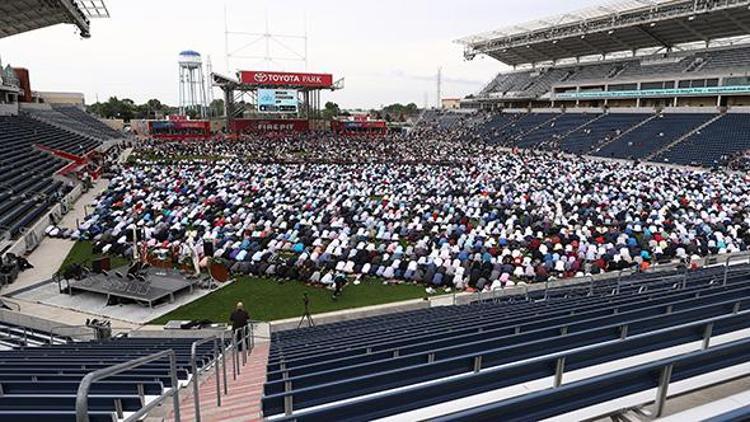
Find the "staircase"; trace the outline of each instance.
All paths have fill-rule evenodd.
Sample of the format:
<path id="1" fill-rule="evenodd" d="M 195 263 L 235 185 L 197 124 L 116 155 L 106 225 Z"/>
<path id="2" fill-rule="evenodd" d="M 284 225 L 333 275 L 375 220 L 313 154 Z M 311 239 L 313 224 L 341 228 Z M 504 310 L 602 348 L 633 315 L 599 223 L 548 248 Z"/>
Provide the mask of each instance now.
<path id="1" fill-rule="evenodd" d="M 619 64 L 618 64 L 609 72 L 605 78 L 606 79 L 611 79 L 615 78 L 621 74 L 625 69 L 627 65 Z"/>
<path id="2" fill-rule="evenodd" d="M 705 59 L 701 57 L 696 57 L 691 63 L 685 70 L 684 72 L 687 73 L 700 71 L 706 64 L 710 59 Z"/>
<path id="3" fill-rule="evenodd" d="M 240 375 L 235 379 L 230 375 L 228 381 L 228 394 L 222 395 L 221 406 L 217 406 L 216 393 L 216 379 L 212 372 L 206 374 L 199 388 L 201 422 L 249 422 L 262 421 L 261 408 L 261 398 L 263 394 L 263 385 L 266 380 L 266 369 L 269 355 L 270 343 L 262 343 L 256 345 L 251 352 L 246 365 L 242 366 Z M 182 422 L 196 422 L 194 401 L 189 389 L 185 389 L 180 392 L 181 401 L 180 414 Z M 174 422 L 173 414 L 166 421 Z"/>
<path id="4" fill-rule="evenodd" d="M 645 157 L 645 161 L 646 160 L 650 161 L 657 157 L 663 153 L 670 150 L 693 135 L 699 132 L 705 128 L 711 125 L 726 115 L 724 114 L 719 114 L 702 125 L 696 128 L 675 140 L 675 141 L 655 152 Z"/>

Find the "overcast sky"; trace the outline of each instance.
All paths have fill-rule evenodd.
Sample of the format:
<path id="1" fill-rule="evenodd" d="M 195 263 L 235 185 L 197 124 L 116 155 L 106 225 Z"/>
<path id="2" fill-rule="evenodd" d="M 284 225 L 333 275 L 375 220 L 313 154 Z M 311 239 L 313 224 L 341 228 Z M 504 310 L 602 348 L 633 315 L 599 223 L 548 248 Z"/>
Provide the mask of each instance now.
<path id="1" fill-rule="evenodd" d="M 184 49 L 198 50 L 205 57 L 210 56 L 215 72 L 226 73 L 224 7 L 228 10 L 228 25 L 231 32 L 264 33 L 267 19 L 272 34 L 304 35 L 306 22 L 308 39 L 308 71 L 333 73 L 335 78 L 345 78 L 345 90 L 323 96 L 347 108 L 371 108 L 396 102 L 424 104 L 426 96 L 430 104 L 435 104 L 436 90 L 435 75 L 439 66 L 443 67 L 443 97 L 457 97 L 477 92 L 504 66 L 486 57 L 467 62 L 463 59 L 462 47 L 453 40 L 479 32 L 497 29 L 601 4 L 601 0 L 394 0 L 363 1 L 320 0 L 106 0 L 112 19 L 93 21 L 91 40 L 80 39 L 71 25 L 61 25 L 0 39 L 0 56 L 4 64 L 29 68 L 33 90 L 84 92 L 88 103 L 114 96 L 132 99 L 140 103 L 154 97 L 173 105 L 177 103 L 177 55 Z M 304 63 L 285 60 L 236 59 L 228 63 L 231 74 L 238 69 L 304 71 Z M 241 49 L 256 38 L 243 35 L 229 36 L 229 50 L 245 56 L 265 56 L 265 41 Z M 270 55 L 289 58 L 304 53 L 304 43 L 294 39 L 279 39 L 281 44 L 271 40 Z"/>

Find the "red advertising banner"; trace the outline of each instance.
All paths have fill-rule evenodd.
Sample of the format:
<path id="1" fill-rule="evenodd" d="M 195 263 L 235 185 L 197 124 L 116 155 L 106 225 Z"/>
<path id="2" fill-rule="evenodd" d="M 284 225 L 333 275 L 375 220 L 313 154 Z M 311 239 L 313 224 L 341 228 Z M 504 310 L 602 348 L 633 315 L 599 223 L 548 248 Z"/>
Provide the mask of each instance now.
<path id="1" fill-rule="evenodd" d="M 260 120 L 250 119 L 238 119 L 232 121 L 232 125 L 231 130 L 234 132 L 301 132 L 308 131 L 310 127 L 308 120 L 293 119 L 264 119 Z"/>
<path id="2" fill-rule="evenodd" d="M 298 73 L 280 72 L 253 71 L 239 71 L 239 79 L 243 84 L 257 86 L 288 87 L 325 88 L 330 88 L 333 84 L 333 75 L 329 74 Z"/>
<path id="3" fill-rule="evenodd" d="M 183 121 L 173 121 L 173 127 L 176 129 L 203 129 L 210 133 L 210 122 L 206 121 L 189 121 L 185 120 Z"/>

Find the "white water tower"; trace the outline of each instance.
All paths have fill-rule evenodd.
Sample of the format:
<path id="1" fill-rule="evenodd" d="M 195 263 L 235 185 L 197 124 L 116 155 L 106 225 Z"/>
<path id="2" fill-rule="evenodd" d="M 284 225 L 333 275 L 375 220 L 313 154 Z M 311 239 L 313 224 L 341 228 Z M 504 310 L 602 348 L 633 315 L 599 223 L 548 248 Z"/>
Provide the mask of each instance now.
<path id="1" fill-rule="evenodd" d="M 207 112 L 207 106 L 205 82 L 203 72 L 203 65 L 201 56 L 198 52 L 191 50 L 187 50 L 180 53 L 179 58 L 179 111 L 180 115 L 186 115 L 189 110 L 193 110 L 202 118 L 206 118 Z"/>

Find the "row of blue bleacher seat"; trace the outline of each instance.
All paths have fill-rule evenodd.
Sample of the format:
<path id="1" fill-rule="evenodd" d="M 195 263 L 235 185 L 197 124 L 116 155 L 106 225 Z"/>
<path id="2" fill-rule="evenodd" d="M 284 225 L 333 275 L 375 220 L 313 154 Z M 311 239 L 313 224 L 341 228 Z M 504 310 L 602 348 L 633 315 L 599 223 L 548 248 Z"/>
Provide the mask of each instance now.
<path id="1" fill-rule="evenodd" d="M 351 411 L 351 405 L 362 411 L 358 397 L 414 385 L 469 373 L 475 368 L 477 356 L 481 356 L 481 368 L 490 368 L 574 348 L 601 344 L 621 338 L 623 326 L 627 326 L 627 336 L 642 335 L 683 324 L 698 323 L 707 318 L 719 318 L 750 306 L 750 279 L 746 267 L 742 273 L 731 275 L 726 286 L 721 283 L 722 269 L 708 269 L 685 277 L 680 273 L 657 276 L 652 280 L 636 277 L 637 283 L 627 283 L 617 286 L 612 282 L 603 282 L 592 291 L 585 287 L 558 290 L 541 302 L 527 301 L 517 298 L 506 298 L 504 303 L 485 302 L 467 306 L 444 308 L 398 315 L 399 326 L 389 317 L 369 319 L 365 322 L 351 322 L 325 328 L 316 328 L 276 334 L 269 364 L 268 381 L 264 388 L 263 410 L 266 417 L 294 409 L 294 416 L 306 420 L 304 409 L 335 403 L 310 413 L 330 415 Z M 385 393 L 391 401 L 369 401 L 366 408 L 376 417 L 398 413 L 425 405 L 424 401 L 402 403 Z M 444 390 L 463 396 L 470 396 L 480 386 L 474 385 L 463 390 L 447 386 Z M 721 327 L 715 326 L 716 333 L 744 328 L 735 320 Z M 439 400 L 446 397 L 430 393 L 426 396 Z M 662 343 L 652 341 L 645 343 L 664 348 Z M 376 338 L 366 347 L 368 335 Z M 346 399 L 348 404 L 334 404 Z M 423 325 L 433 324 L 423 330 Z"/>
<path id="2" fill-rule="evenodd" d="M 535 335 L 556 333 L 555 327 L 561 329 L 565 327 L 567 331 L 587 329 L 591 324 L 590 320 L 609 317 L 611 312 L 616 308 L 621 318 L 643 315 L 660 315 L 666 303 L 679 307 L 691 302 L 675 302 L 677 299 L 695 294 L 691 289 L 687 289 L 682 295 L 675 295 L 674 301 L 667 297 L 660 298 L 656 295 L 651 295 L 652 301 L 651 306 L 644 308 L 637 303 L 617 303 L 612 306 L 586 307 L 576 311 L 576 316 L 558 316 L 551 315 L 543 322 L 522 316 L 518 322 L 510 319 L 467 334 L 457 333 L 442 334 L 443 338 L 435 336 L 423 336 L 423 340 L 415 339 L 413 343 L 405 344 L 408 340 L 402 340 L 402 345 L 384 343 L 379 348 L 375 345 L 366 352 L 343 357 L 327 355 L 318 355 L 302 359 L 284 361 L 285 370 L 278 369 L 269 373 L 269 382 L 281 380 L 285 375 L 293 378 L 298 375 L 331 371 L 355 365 L 359 367 L 368 366 L 363 372 L 374 369 L 380 364 L 386 365 L 389 370 L 401 365 L 392 357 L 397 352 L 403 364 L 408 365 L 407 356 L 419 356 L 424 357 L 424 353 L 434 353 L 445 358 L 482 350 L 483 342 L 490 340 L 496 340 L 502 337 L 511 337 L 514 342 L 521 341 L 525 338 L 533 341 L 534 335 L 525 337 L 520 334 L 542 330 Z M 721 296 L 714 296 L 709 300 L 720 300 Z M 272 382 L 266 390 L 271 391 Z M 613 323 L 617 322 L 610 318 L 608 322 Z M 335 378 L 336 374 L 329 374 L 331 378 Z M 570 312 L 574 309 L 568 309 L 563 312 Z M 730 301 L 735 293 L 729 296 Z"/>
<path id="3" fill-rule="evenodd" d="M 605 157 L 625 159 L 643 159 L 656 154 L 653 161 L 690 165 L 713 166 L 726 164 L 727 158 L 739 152 L 750 150 L 750 120 L 747 114 L 739 114 L 681 113 L 657 115 L 638 113 L 634 114 L 611 112 L 599 117 L 582 113 L 553 114 L 549 113 L 503 113 L 489 119 L 478 132 L 482 138 L 491 143 L 511 147 L 552 149 L 574 154 L 590 154 Z M 690 134 L 687 138 L 676 144 L 670 145 Z M 704 129 L 697 129 L 708 123 Z"/>
<path id="4" fill-rule="evenodd" d="M 69 122 L 71 121 L 74 123 L 63 122 L 80 128 L 85 133 L 89 134 L 90 136 L 105 140 L 122 138 L 122 135 L 118 132 L 76 106 L 57 105 L 53 105 L 54 110 L 66 116 Z"/>
<path id="5" fill-rule="evenodd" d="M 12 239 L 18 237 L 24 228 L 28 227 L 51 208 L 70 188 L 60 181 L 52 179 L 53 175 L 68 163 L 46 152 L 35 150 L 33 146 L 37 144 L 76 153 L 85 153 L 98 146 L 99 142 L 66 131 L 25 116 L 1 116 L 0 121 L 0 175 L 0 234 L 9 233 Z"/>
<path id="6" fill-rule="evenodd" d="M 575 382 L 555 388 L 544 390 L 432 419 L 437 422 L 476 421 L 518 421 L 539 420 L 564 414 L 579 409 L 624 397 L 630 394 L 659 387 L 659 374 L 667 365 L 671 365 L 671 382 L 676 382 L 747 362 L 750 358 L 750 339 L 743 339 L 704 350 L 689 353 L 624 369 Z M 746 420 L 749 409 L 742 409 L 731 420 Z"/>
<path id="7" fill-rule="evenodd" d="M 538 358 L 520 361 L 516 363 L 447 379 L 438 383 L 429 383 L 350 401 L 337 405 L 315 409 L 280 420 L 322 421 L 334 418 L 339 421 L 370 420 L 410 411 L 543 378 L 555 376 L 557 362 L 563 357 L 566 371 L 588 368 L 608 361 L 625 358 L 673 346 L 702 340 L 706 324 L 711 323 L 716 335 L 748 328 L 747 313 L 723 316 L 690 324 L 679 325 L 622 339 L 615 337 L 611 341 L 600 343 L 578 350 L 547 354 Z M 564 388 L 571 392 L 566 409 L 561 409 L 547 403 L 534 402 L 533 396 L 548 394 L 552 389 L 508 399 L 506 403 L 522 399 L 529 408 L 545 407 L 541 414 L 521 413 L 528 420 L 536 420 L 541 415 L 554 416 L 557 410 L 561 412 L 580 409 L 591 403 L 584 402 L 591 398 L 590 391 L 581 392 L 576 382 L 558 388 Z M 447 420 L 472 420 L 463 417 L 477 417 L 488 409 L 477 409 L 450 415 Z M 733 359 L 719 360 L 716 365 L 723 367 L 738 363 L 737 356 Z M 490 413 L 496 418 L 503 420 L 512 415 L 505 407 L 502 413 Z M 617 398 L 623 392 L 608 390 L 611 398 Z M 607 374 L 595 378 L 613 381 Z M 700 368 L 706 371 L 718 369 L 718 366 Z M 740 362 L 749 360 L 747 356 L 741 356 Z M 741 350 L 748 350 L 746 345 Z"/>
<path id="8" fill-rule="evenodd" d="M 551 306 L 548 302 L 528 303 L 524 301 L 513 302 L 518 296 L 503 297 L 504 307 L 497 307 L 493 301 L 476 302 L 462 307 L 432 308 L 404 313 L 391 314 L 307 328 L 299 330 L 278 332 L 273 334 L 274 341 L 271 362 L 277 354 L 287 353 L 296 344 L 308 353 L 315 341 L 328 346 L 333 338 L 339 338 L 346 333 L 346 341 L 351 341 L 355 334 L 361 334 L 361 337 L 371 340 L 381 332 L 391 335 L 403 326 L 410 328 L 404 335 L 413 336 L 415 330 L 434 332 L 435 327 L 445 321 L 450 324 L 445 326 L 452 331 L 460 327 L 467 328 L 464 322 L 475 316 L 496 319 L 499 314 L 509 314 L 518 315 L 518 311 L 512 307 L 522 307 L 527 310 Z M 588 301 L 611 300 L 610 298 L 602 298 L 597 295 L 589 296 L 591 284 L 567 286 L 550 290 L 550 295 L 554 297 L 558 296 L 569 299 L 563 306 L 580 306 L 575 301 Z M 622 283 L 622 292 L 647 282 L 653 291 L 662 286 L 671 286 L 673 278 L 683 276 L 678 272 L 671 272 L 669 278 L 666 274 L 645 273 L 635 274 Z M 702 279 L 722 276 L 721 269 L 706 269 L 690 278 Z M 610 288 L 617 285 L 616 281 L 601 281 L 596 283 L 594 293 L 607 293 Z M 539 291 L 530 293 L 531 299 L 540 299 L 544 292 Z M 458 319 L 455 315 L 464 317 Z"/>
<path id="9" fill-rule="evenodd" d="M 190 376 L 190 361 L 191 345 L 197 339 L 155 339 L 117 338 L 112 340 L 62 344 L 35 348 L 23 348 L 0 352 L 0 388 L 3 393 L 0 397 L 0 420 L 46 422 L 75 421 L 75 407 L 76 393 L 81 379 L 90 372 L 161 351 L 171 349 L 175 351 L 177 359 L 178 380 L 187 381 Z M 148 396 L 160 396 L 166 389 L 172 387 L 168 358 L 144 365 L 95 383 L 89 396 L 90 421 L 112 421 L 122 417 L 122 413 L 139 411 L 146 403 Z M 211 344 L 198 347 L 199 366 L 207 365 L 214 358 Z"/>

